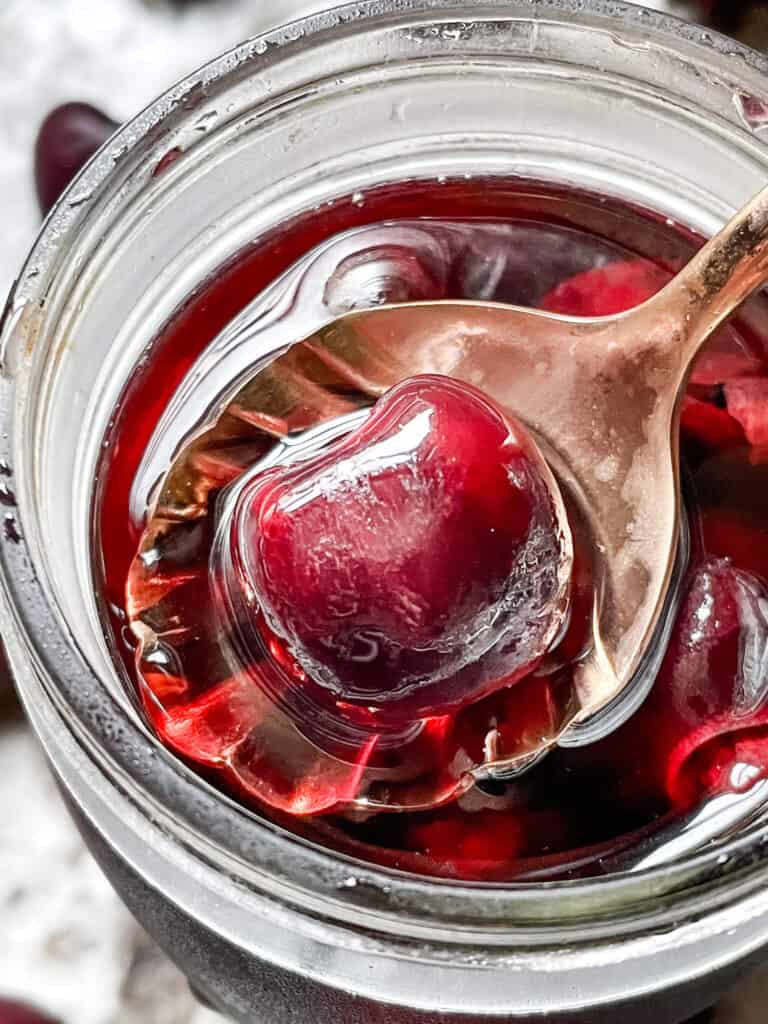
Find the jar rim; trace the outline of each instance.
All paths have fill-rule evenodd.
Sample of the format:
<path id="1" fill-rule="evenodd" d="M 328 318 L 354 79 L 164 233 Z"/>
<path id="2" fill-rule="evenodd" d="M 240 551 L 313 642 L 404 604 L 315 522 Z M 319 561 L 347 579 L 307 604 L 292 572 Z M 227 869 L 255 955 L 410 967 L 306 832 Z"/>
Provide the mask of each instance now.
<path id="1" fill-rule="evenodd" d="M 63 723 L 68 707 L 78 721 L 67 725 L 114 786 L 122 791 L 136 784 L 152 809 L 153 820 L 184 837 L 184 845 L 210 859 L 218 847 L 243 880 L 258 887 L 265 871 L 287 901 L 297 889 L 323 903 L 323 913 L 346 915 L 351 907 L 373 920 L 378 915 L 461 928 L 488 935 L 499 929 L 515 937 L 595 913 L 611 920 L 610 935 L 616 935 L 616 915 L 627 912 L 627 930 L 658 925 L 666 913 L 670 921 L 680 912 L 674 898 L 685 896 L 689 908 L 702 906 L 690 893 L 705 881 L 734 879 L 718 903 L 708 891 L 706 907 L 728 904 L 758 889 L 768 871 L 768 827 L 755 829 L 712 850 L 632 875 L 541 883 L 471 883 L 421 877 L 359 862 L 309 844 L 257 817 L 206 785 L 159 744 L 153 744 L 106 689 L 53 609 L 42 571 L 19 508 L 20 530 L 6 528 L 0 538 L 0 558 L 4 579 L 3 627 L 17 629 L 47 678 L 61 683 L 21 693 L 34 719 L 33 699 L 44 698 Z M 302 19 L 243 44 L 186 77 L 121 129 L 77 178 L 49 216 L 10 295 L 0 327 L 0 458 L 8 467 L 15 464 L 18 439 L 16 379 L 20 348 L 31 346 L 46 312 L 47 289 L 67 256 L 68 242 L 113 169 L 142 144 L 155 145 L 161 124 L 184 108 L 199 89 L 211 89 L 230 74 L 265 68 L 287 51 L 310 47 L 314 38 L 344 26 L 362 30 L 381 20 L 412 16 L 425 19 L 456 18 L 461 11 L 468 20 L 572 18 L 587 15 L 617 32 L 625 24 L 726 57 L 738 56 L 752 71 L 768 75 L 768 59 L 738 43 L 665 14 L 611 0 L 538 0 L 364 0 Z"/>

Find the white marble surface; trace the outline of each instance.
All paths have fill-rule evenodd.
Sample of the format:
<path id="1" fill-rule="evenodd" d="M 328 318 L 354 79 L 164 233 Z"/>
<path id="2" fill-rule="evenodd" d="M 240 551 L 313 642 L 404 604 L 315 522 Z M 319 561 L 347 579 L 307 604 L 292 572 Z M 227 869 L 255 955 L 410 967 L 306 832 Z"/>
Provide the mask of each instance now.
<path id="1" fill-rule="evenodd" d="M 36 1003 L 69 1024 L 212 1024 L 219 1019 L 196 1006 L 182 978 L 152 945 L 123 908 L 87 854 L 68 819 L 32 737 L 18 722 L 0 730 L 0 993 Z M 104 107 L 116 118 L 127 118 L 166 86 L 219 51 L 260 29 L 302 11 L 327 6 L 322 0 L 248 0 L 192 5 L 176 12 L 160 0 L 0 0 L 0 194 L 4 198 L 0 237 L 0 305 L 39 223 L 32 185 L 31 158 L 34 135 L 42 117 L 53 106 L 68 99 L 87 100 Z M 758 979 L 723 1005 L 717 1024 L 765 1024 L 768 1014 L 768 988 Z M 650 6 L 679 9 L 679 5 L 659 2 Z"/>
<path id="2" fill-rule="evenodd" d="M 26 730 L 18 726 L 0 731 L 0 911 L 2 926 L 0 945 L 0 994 L 39 1005 L 69 1024 L 211 1024 L 220 1019 L 198 1008 L 180 974 L 160 955 L 123 908 L 83 846 L 66 813 L 36 745 Z"/>

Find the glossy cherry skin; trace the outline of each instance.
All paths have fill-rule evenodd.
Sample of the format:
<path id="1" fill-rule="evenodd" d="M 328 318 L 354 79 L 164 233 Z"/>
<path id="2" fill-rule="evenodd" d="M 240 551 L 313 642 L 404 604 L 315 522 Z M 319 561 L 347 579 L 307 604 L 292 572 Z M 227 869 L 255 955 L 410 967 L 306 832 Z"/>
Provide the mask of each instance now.
<path id="1" fill-rule="evenodd" d="M 41 126 L 36 140 L 34 158 L 34 174 L 39 205 L 42 213 L 46 215 L 77 173 L 118 128 L 118 123 L 90 104 L 77 102 L 70 102 L 57 107 L 48 114 Z"/>
<path id="2" fill-rule="evenodd" d="M 731 788 L 731 770 L 740 762 L 752 766 L 754 777 L 768 773 L 768 686 L 765 681 L 768 664 L 768 586 L 758 577 L 735 567 L 729 559 L 707 558 L 691 570 L 660 673 L 645 704 L 622 728 L 602 742 L 568 755 L 573 772 L 588 771 L 610 781 L 622 803 L 639 804 L 664 797 L 673 808 L 684 809 L 711 795 Z"/>
<path id="3" fill-rule="evenodd" d="M 457 709 L 530 673 L 558 634 L 567 610 L 573 544 L 558 488 L 536 446 L 520 424 L 504 414 L 476 389 L 447 377 L 423 376 L 404 381 L 381 399 L 362 426 L 312 459 L 259 473 L 241 494 L 234 519 L 241 571 L 270 627 L 309 678 L 327 692 L 340 708 L 361 707 L 381 726 L 395 726 Z"/>
<path id="4" fill-rule="evenodd" d="M 750 765 L 752 777 L 764 776 L 768 770 L 768 587 L 759 577 L 735 568 L 729 560 L 709 560 L 693 576 L 663 668 L 657 700 L 659 715 L 664 714 L 669 747 L 665 783 L 670 798 L 678 805 L 691 804 L 707 795 L 732 788 L 731 770 L 739 763 Z"/>
<path id="5" fill-rule="evenodd" d="M 563 281 L 550 291 L 539 303 L 541 308 L 553 313 L 575 316 L 606 316 L 625 311 L 642 303 L 660 290 L 671 278 L 671 274 L 649 260 L 637 259 L 614 262 L 585 271 Z"/>

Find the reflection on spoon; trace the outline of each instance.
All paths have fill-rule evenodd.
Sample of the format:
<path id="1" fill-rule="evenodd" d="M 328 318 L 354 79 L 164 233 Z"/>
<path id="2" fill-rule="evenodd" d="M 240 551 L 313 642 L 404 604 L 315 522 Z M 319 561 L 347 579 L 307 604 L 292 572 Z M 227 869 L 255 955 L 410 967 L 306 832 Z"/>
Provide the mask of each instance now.
<path id="1" fill-rule="evenodd" d="M 212 484 L 194 470 L 217 443 L 242 444 L 251 462 L 266 438 L 273 441 L 354 411 L 362 399 L 373 400 L 405 378 L 421 373 L 444 373 L 472 383 L 527 424 L 548 451 L 564 486 L 580 503 L 602 571 L 592 610 L 592 646 L 575 668 L 575 701 L 569 701 L 551 732 L 525 748 L 504 751 L 498 763 L 483 767 L 514 772 L 553 744 L 583 745 L 616 728 L 632 711 L 643 694 L 628 700 L 633 682 L 653 676 L 647 669 L 659 644 L 674 597 L 675 569 L 682 556 L 678 445 L 678 402 L 692 363 L 708 336 L 764 281 L 768 240 L 768 190 L 760 194 L 655 297 L 626 314 L 588 319 L 564 317 L 499 304 L 444 301 L 409 303 L 352 311 L 326 323 L 280 353 L 247 353 L 255 375 L 230 387 L 192 443 L 165 478 L 154 506 L 159 514 L 182 517 L 197 514 Z M 244 353 L 265 323 L 245 315 L 227 338 Z"/>

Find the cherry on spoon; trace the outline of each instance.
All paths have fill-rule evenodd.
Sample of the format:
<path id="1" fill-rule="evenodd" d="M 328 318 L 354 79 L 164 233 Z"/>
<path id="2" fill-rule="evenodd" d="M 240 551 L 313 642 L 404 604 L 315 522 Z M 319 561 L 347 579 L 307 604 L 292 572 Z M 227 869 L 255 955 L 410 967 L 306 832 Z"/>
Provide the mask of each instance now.
<path id="1" fill-rule="evenodd" d="M 36 188 L 41 214 L 46 215 L 75 176 L 87 162 L 119 127 L 118 123 L 90 104 L 78 102 L 70 102 L 57 107 L 48 114 L 40 127 L 35 145 L 34 158 L 34 171 Z"/>
<path id="2" fill-rule="evenodd" d="M 656 296 L 629 312 L 601 318 L 574 318 L 492 303 L 441 301 L 387 306 L 345 314 L 305 339 L 302 347 L 353 378 L 356 386 L 378 396 L 402 378 L 405 360 L 410 374 L 436 371 L 469 381 L 528 425 L 542 444 L 556 472 L 582 504 L 603 571 L 593 610 L 591 649 L 574 669 L 575 701 L 557 735 L 540 737 L 540 751 L 556 742 L 573 745 L 588 743 L 619 725 L 637 704 L 617 700 L 629 691 L 663 626 L 680 544 L 681 509 L 678 438 L 679 402 L 695 357 L 712 332 L 768 278 L 768 188 L 758 195 Z M 508 757 L 508 769 L 532 756 L 530 748 Z"/>
<path id="3" fill-rule="evenodd" d="M 433 301 L 384 306 L 342 314 L 304 337 L 278 316 L 264 335 L 264 309 L 246 309 L 216 340 L 222 361 L 212 378 L 231 384 L 164 479 L 152 507 L 159 520 L 181 521 L 205 514 L 210 495 L 257 461 L 275 440 L 288 444 L 311 428 L 343 421 L 360 406 L 359 397 L 379 398 L 403 380 L 423 374 L 438 374 L 469 382 L 530 428 L 569 498 L 588 525 L 602 575 L 597 581 L 590 626 L 592 642 L 574 668 L 574 685 L 559 707 L 550 709 L 547 725 L 492 753 L 472 774 L 512 775 L 556 743 L 575 746 L 590 743 L 615 730 L 640 705 L 655 675 L 654 655 L 663 650 L 663 634 L 676 593 L 675 570 L 685 546 L 679 494 L 678 406 L 693 360 L 708 337 L 768 276 L 768 189 L 759 195 L 656 296 L 630 312 L 608 317 L 573 318 L 491 303 Z M 242 364 L 237 374 L 230 373 L 230 355 Z M 261 354 L 278 352 L 266 364 Z"/>

